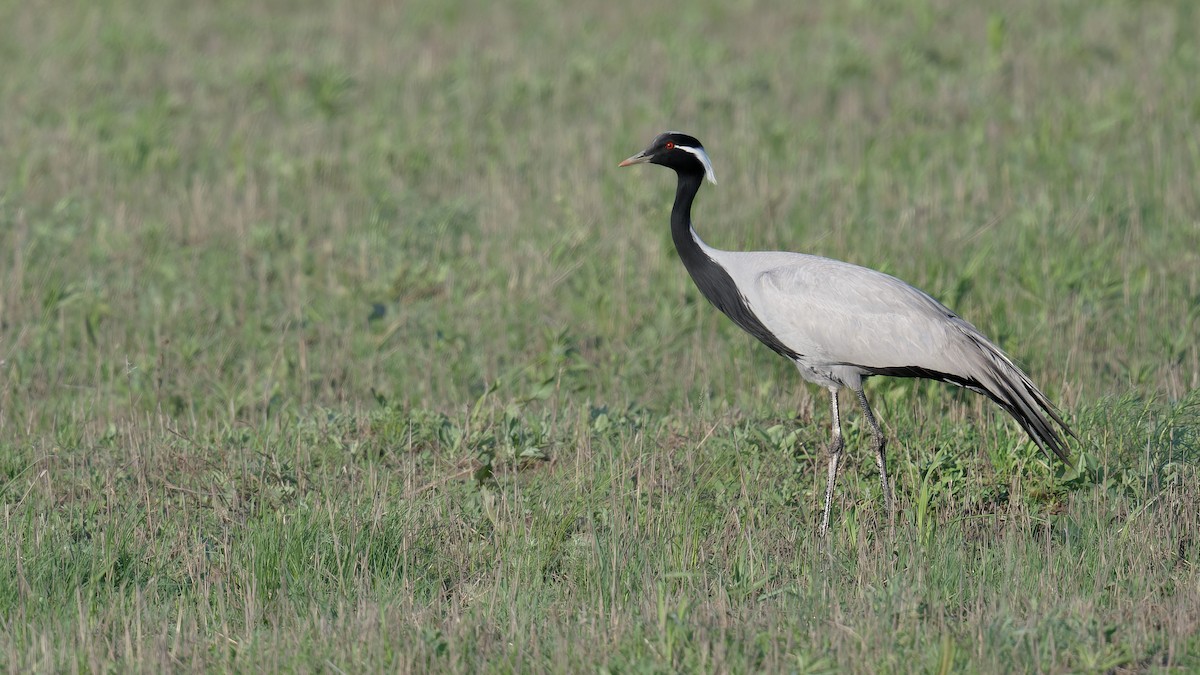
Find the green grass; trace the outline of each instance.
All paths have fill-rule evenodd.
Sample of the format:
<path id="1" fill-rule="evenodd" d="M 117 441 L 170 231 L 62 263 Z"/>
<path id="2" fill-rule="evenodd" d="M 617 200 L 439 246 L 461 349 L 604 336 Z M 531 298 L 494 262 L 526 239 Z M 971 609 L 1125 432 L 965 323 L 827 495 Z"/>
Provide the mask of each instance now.
<path id="1" fill-rule="evenodd" d="M 1189 1 L 690 3 L 675 9 L 631 2 L 566 10 L 555 3 L 95 3 L 5 3 L 0 14 L 0 668 L 11 672 L 133 671 L 1066 672 L 1192 671 L 1200 668 L 1200 91 L 1200 15 Z M 932 383 L 878 379 L 868 389 L 888 433 L 899 515 L 891 533 L 857 413 L 847 423 L 849 448 L 827 548 L 815 539 L 824 485 L 827 403 L 789 365 L 743 335 L 700 297 L 674 254 L 666 224 L 674 179 L 663 169 L 616 170 L 616 164 L 668 127 L 704 139 L 721 183 L 699 195 L 696 226 L 716 247 L 799 249 L 884 269 L 933 293 L 993 337 L 1059 402 L 1083 439 L 1078 470 L 1047 463 L 1011 421 L 980 397 Z"/>

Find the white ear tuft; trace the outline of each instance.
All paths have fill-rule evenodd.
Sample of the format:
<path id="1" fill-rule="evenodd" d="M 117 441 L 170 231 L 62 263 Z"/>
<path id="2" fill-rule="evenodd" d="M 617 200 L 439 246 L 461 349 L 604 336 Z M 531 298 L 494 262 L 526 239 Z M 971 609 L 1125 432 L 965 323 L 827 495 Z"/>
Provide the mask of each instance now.
<path id="1" fill-rule="evenodd" d="M 680 145 L 676 145 L 676 148 L 690 153 L 697 157 L 704 167 L 707 180 L 716 186 L 717 183 L 714 171 L 710 160 L 703 148 L 699 147 L 692 147 Z"/>

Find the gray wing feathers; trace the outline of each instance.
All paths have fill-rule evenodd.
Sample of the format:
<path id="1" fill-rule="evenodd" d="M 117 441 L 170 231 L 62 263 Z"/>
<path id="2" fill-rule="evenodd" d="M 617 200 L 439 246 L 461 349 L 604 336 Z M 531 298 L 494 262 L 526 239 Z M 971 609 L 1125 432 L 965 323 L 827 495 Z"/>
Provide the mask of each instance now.
<path id="1" fill-rule="evenodd" d="M 759 273 L 750 284 L 738 284 L 751 291 L 750 303 L 774 333 L 800 353 L 828 363 L 850 363 L 880 367 L 915 366 L 931 368 L 941 365 L 944 349 L 962 340 L 954 321 L 967 324 L 927 294 L 889 275 L 846 263 L 812 256 L 794 255 L 791 260 L 781 258 L 780 265 Z"/>
<path id="2" fill-rule="evenodd" d="M 986 395 L 1007 411 L 1042 449 L 1070 463 L 1068 450 L 1059 429 L 1075 437 L 1044 394 L 1004 353 L 973 326 L 927 294 L 887 274 L 839 261 L 792 253 L 778 260 L 747 260 L 747 269 L 767 261 L 780 263 L 765 270 L 760 265 L 754 282 L 742 286 L 751 290 L 750 303 L 780 340 L 804 356 L 808 366 L 856 366 L 866 375 L 876 374 L 931 378 L 954 383 Z"/>

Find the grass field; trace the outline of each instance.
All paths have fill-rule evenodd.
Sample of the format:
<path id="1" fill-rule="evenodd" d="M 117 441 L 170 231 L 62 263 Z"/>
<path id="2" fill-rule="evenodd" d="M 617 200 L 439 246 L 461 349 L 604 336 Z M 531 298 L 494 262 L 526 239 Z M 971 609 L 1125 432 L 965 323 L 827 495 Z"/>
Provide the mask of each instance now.
<path id="1" fill-rule="evenodd" d="M 15 672 L 299 671 L 304 672 L 1200 672 L 1200 12 L 1190 0 L 695 2 L 677 6 L 621 1 L 567 9 L 554 2 L 33 2 L 0 5 L 0 670 Z M 1076 470 L 1046 461 L 1013 422 L 981 397 L 929 382 L 877 379 L 868 390 L 888 434 L 899 516 L 891 533 L 857 410 L 847 421 L 848 451 L 827 547 L 817 540 L 829 425 L 825 397 L 703 301 L 674 254 L 667 225 L 674 178 L 662 168 L 615 169 L 662 129 L 684 129 L 705 141 L 721 183 L 699 194 L 696 226 L 715 247 L 802 249 L 882 269 L 927 290 L 994 337 L 1060 405 L 1083 439 Z"/>

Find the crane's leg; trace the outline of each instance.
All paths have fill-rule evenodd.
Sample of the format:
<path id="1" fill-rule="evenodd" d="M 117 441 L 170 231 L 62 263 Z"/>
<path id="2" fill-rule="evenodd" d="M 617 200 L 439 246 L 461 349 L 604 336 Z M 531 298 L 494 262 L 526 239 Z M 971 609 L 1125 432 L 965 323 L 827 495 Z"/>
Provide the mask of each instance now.
<path id="1" fill-rule="evenodd" d="M 880 476 L 881 486 L 890 522 L 894 524 L 894 509 L 886 470 L 885 459 L 886 438 L 882 432 L 877 422 L 866 397 L 864 391 L 861 387 L 856 390 L 857 397 L 865 418 L 873 433 L 873 444 Z"/>
<path id="2" fill-rule="evenodd" d="M 838 389 L 830 387 L 829 391 L 831 395 L 832 435 L 829 450 L 829 457 L 827 487 L 825 494 L 825 503 L 820 532 L 822 538 L 827 534 L 832 498 L 842 450 L 844 445 L 840 423 L 840 418 L 838 400 Z"/>

